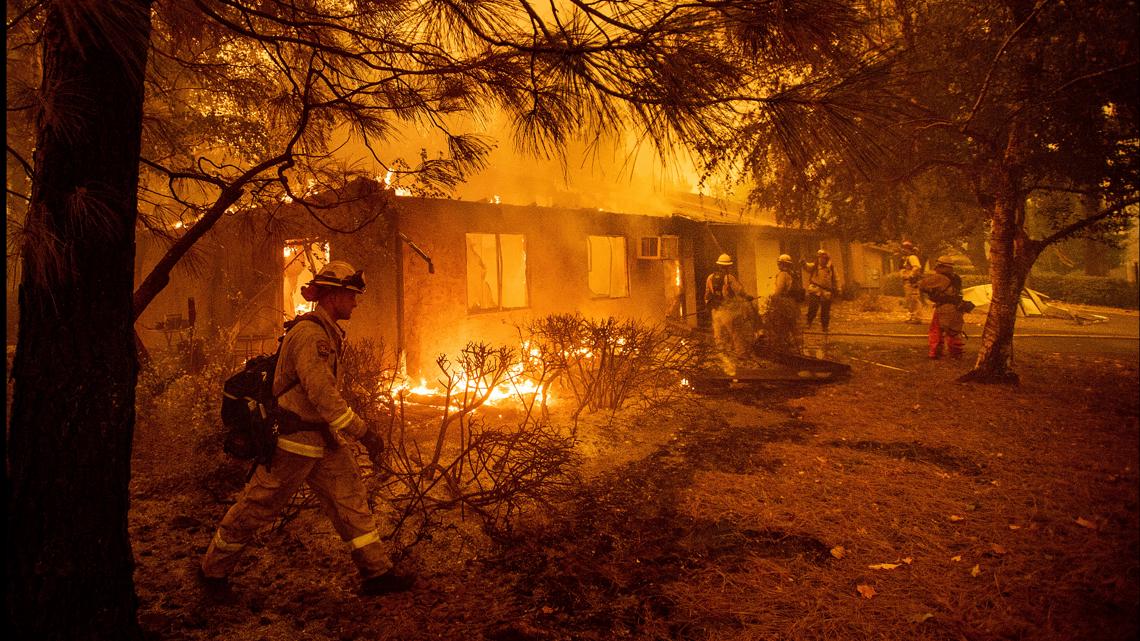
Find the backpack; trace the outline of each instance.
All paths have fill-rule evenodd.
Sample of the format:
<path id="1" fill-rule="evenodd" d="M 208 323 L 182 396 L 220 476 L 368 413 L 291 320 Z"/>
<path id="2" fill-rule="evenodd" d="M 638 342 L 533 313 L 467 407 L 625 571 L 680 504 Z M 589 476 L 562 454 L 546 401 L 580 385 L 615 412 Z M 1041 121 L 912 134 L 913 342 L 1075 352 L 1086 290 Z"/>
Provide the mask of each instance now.
<path id="1" fill-rule="evenodd" d="M 707 283 L 708 300 L 706 306 L 707 308 L 712 309 L 718 307 L 724 302 L 723 291 L 725 276 L 718 272 L 714 272 Z"/>
<path id="2" fill-rule="evenodd" d="M 791 286 L 788 293 L 789 297 L 798 302 L 803 302 L 806 297 L 806 292 L 802 280 L 802 275 L 799 273 L 791 273 Z"/>
<path id="3" fill-rule="evenodd" d="M 249 359 L 241 370 L 226 379 L 223 385 L 223 395 L 220 414 L 225 431 L 222 450 L 235 459 L 252 461 L 268 465 L 276 448 L 278 433 L 277 396 L 272 393 L 275 371 L 281 348 L 283 336 L 278 339 L 278 348 L 273 354 L 263 354 Z M 298 317 L 285 325 L 286 332 L 301 320 L 319 321 L 306 315 Z M 280 393 L 283 394 L 298 383 L 294 383 Z"/>

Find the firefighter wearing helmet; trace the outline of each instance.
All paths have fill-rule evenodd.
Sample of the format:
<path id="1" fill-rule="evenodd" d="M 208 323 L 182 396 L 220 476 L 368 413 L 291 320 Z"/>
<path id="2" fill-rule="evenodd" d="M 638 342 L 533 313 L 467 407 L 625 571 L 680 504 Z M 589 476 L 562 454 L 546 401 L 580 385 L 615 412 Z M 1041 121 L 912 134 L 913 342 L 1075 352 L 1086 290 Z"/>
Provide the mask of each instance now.
<path id="1" fill-rule="evenodd" d="M 802 350 L 801 333 L 798 326 L 799 304 L 803 297 L 803 289 L 796 273 L 793 258 L 787 254 L 781 254 L 777 259 L 778 272 L 775 277 L 773 294 L 769 300 L 764 319 L 765 341 L 768 348 L 777 352 L 799 354 Z"/>
<path id="2" fill-rule="evenodd" d="M 829 254 L 824 249 L 818 249 L 815 263 L 806 263 L 804 267 L 806 287 L 807 306 L 806 325 L 810 329 L 813 325 L 818 311 L 822 330 L 825 334 L 829 331 L 830 315 L 830 310 L 832 299 L 838 292 L 837 276 L 834 267 L 831 263 Z"/>
<path id="3" fill-rule="evenodd" d="M 901 266 L 899 272 L 904 287 L 904 300 L 908 316 L 905 322 L 912 324 L 922 324 L 918 314 L 921 306 L 919 283 L 923 275 L 922 264 L 911 241 L 906 240 L 901 243 Z"/>
<path id="4" fill-rule="evenodd" d="M 287 323 L 272 387 L 279 406 L 279 438 L 270 464 L 258 465 L 236 502 L 223 517 L 200 564 L 200 576 L 208 587 L 221 586 L 234 568 L 242 550 L 258 530 L 271 524 L 302 484 L 307 484 L 318 496 L 328 518 L 346 544 L 362 578 L 361 593 L 369 596 L 411 588 L 415 577 L 395 572 L 388 548 L 381 540 L 348 439 L 361 443 L 374 458 L 384 450 L 377 432 L 350 408 L 339 390 L 343 371 L 339 366 L 344 347 L 345 333 L 338 322 L 350 319 L 360 294 L 365 292 L 363 273 L 344 261 L 333 261 L 324 266 L 302 290 L 303 297 L 317 304 L 315 310 Z"/>
<path id="5" fill-rule="evenodd" d="M 734 262 L 730 254 L 724 253 L 719 256 L 716 262 L 717 269 L 708 275 L 705 285 L 704 298 L 705 307 L 710 310 L 714 337 L 717 347 L 726 355 L 725 368 L 730 374 L 735 373 L 735 368 L 730 357 L 747 357 L 750 352 L 755 335 L 755 309 L 750 303 L 755 298 L 748 294 L 736 276 L 731 272 Z"/>
<path id="6" fill-rule="evenodd" d="M 786 254 L 780 254 L 777 260 L 777 264 L 778 272 L 775 278 L 773 297 L 781 297 L 794 298 L 794 291 L 796 283 L 794 272 L 794 262 L 790 255 Z"/>
<path id="7" fill-rule="evenodd" d="M 949 356 L 954 359 L 959 359 L 963 356 L 964 340 L 964 313 L 973 310 L 974 304 L 963 300 L 961 277 L 954 272 L 954 258 L 950 256 L 939 257 L 933 272 L 923 277 L 919 283 L 920 290 L 935 306 L 928 332 L 929 346 L 929 358 L 938 360 L 943 354 L 944 344 Z"/>

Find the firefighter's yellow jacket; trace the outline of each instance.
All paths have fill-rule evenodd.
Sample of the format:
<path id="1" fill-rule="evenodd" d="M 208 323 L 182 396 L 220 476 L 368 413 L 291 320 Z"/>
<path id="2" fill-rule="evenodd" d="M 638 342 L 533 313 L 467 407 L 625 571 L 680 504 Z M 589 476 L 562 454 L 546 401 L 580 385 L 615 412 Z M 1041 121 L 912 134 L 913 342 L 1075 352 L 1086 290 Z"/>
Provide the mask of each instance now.
<path id="1" fill-rule="evenodd" d="M 278 406 L 293 413 L 306 422 L 327 423 L 334 438 L 341 442 L 341 432 L 357 439 L 367 431 L 367 425 L 348 405 L 340 392 L 341 376 L 338 366 L 343 351 L 344 331 L 321 308 L 309 314 L 318 322 L 297 322 L 285 335 L 275 373 L 273 391 L 278 397 Z M 327 444 L 324 435 L 319 431 L 307 430 L 279 436 L 278 447 L 289 452 L 315 458 L 323 457 Z"/>

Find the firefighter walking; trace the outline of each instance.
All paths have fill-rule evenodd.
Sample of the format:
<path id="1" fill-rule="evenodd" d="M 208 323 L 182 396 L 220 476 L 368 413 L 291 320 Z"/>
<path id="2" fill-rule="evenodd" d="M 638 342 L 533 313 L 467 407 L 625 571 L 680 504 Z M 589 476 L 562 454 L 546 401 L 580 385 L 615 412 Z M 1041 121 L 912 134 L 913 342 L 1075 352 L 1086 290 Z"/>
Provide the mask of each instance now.
<path id="1" fill-rule="evenodd" d="M 283 339 L 273 387 L 281 411 L 280 434 L 274 455 L 269 464 L 258 465 L 235 504 L 226 512 L 200 563 L 200 576 L 207 586 L 222 585 L 235 566 L 242 551 L 258 530 L 271 524 L 304 482 L 319 498 L 321 506 L 347 547 L 362 579 L 361 594 L 374 595 L 406 589 L 412 586 L 415 577 L 397 573 L 375 523 L 352 448 L 345 442 L 345 436 L 357 440 L 375 457 L 384 449 L 378 435 L 348 405 L 338 390 L 342 373 L 338 367 L 343 351 L 345 334 L 337 322 L 349 319 L 365 286 L 363 274 L 342 260 L 328 263 L 301 292 L 307 300 L 317 302 L 315 311 L 309 315 L 319 322 L 294 322 Z"/>
<path id="2" fill-rule="evenodd" d="M 929 344 L 929 358 L 937 359 L 942 357 L 945 349 L 951 359 L 959 359 L 963 356 L 964 340 L 964 313 L 973 307 L 972 303 L 963 302 L 961 277 L 954 272 L 954 258 L 947 256 L 939 257 L 933 272 L 923 277 L 919 283 L 920 290 L 935 306 L 928 332 Z"/>

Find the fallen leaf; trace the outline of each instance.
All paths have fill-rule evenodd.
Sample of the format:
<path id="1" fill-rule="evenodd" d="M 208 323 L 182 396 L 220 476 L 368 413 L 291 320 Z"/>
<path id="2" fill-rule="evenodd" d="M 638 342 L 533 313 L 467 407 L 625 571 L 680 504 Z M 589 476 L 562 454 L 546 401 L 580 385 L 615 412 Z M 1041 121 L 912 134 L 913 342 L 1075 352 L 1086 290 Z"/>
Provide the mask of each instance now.
<path id="1" fill-rule="evenodd" d="M 980 566 L 976 564 L 971 570 L 970 573 L 972 577 L 976 577 L 980 575 L 981 571 Z"/>
<path id="2" fill-rule="evenodd" d="M 831 548 L 830 552 L 833 557 L 837 559 L 841 559 L 845 556 L 846 552 L 845 548 L 842 546 L 836 546 Z"/>
<path id="3" fill-rule="evenodd" d="M 1081 517 L 1078 517 L 1075 522 L 1079 525 L 1086 528 L 1097 530 L 1098 528 L 1097 524 L 1091 521 L 1085 519 Z"/>
<path id="4" fill-rule="evenodd" d="M 862 595 L 864 598 L 868 599 L 872 598 L 876 594 L 875 590 L 871 586 L 863 584 L 858 584 L 857 589 L 858 593 Z"/>
<path id="5" fill-rule="evenodd" d="M 963 559 L 961 555 L 956 555 L 950 558 L 950 560 L 954 562 L 959 562 Z"/>
<path id="6" fill-rule="evenodd" d="M 902 559 L 901 558 L 902 563 L 908 564 L 908 565 L 912 563 L 914 558 L 910 557 L 906 557 Z"/>
<path id="7" fill-rule="evenodd" d="M 927 612 L 929 613 L 924 613 L 913 615 L 910 619 L 911 622 L 918 624 L 922 623 L 929 619 L 934 617 L 934 614 Z"/>
<path id="8" fill-rule="evenodd" d="M 879 564 L 874 564 L 867 566 L 871 569 L 882 570 L 891 570 L 899 567 L 899 564 L 889 563 L 881 563 Z"/>
<path id="9" fill-rule="evenodd" d="M 990 546 L 994 554 L 1003 555 L 1009 551 L 1003 546 L 995 543 Z"/>
<path id="10" fill-rule="evenodd" d="M 959 521 L 964 520 L 964 517 L 957 515 L 953 514 L 949 516 L 949 520 L 954 521 Z"/>
<path id="11" fill-rule="evenodd" d="M 1011 524 L 1008 526 L 1010 530 L 1017 530 L 1021 528 L 1021 525 Z"/>
<path id="12" fill-rule="evenodd" d="M 549 606 L 542 606 L 541 611 L 545 614 L 550 614 L 554 612 L 553 608 Z"/>

